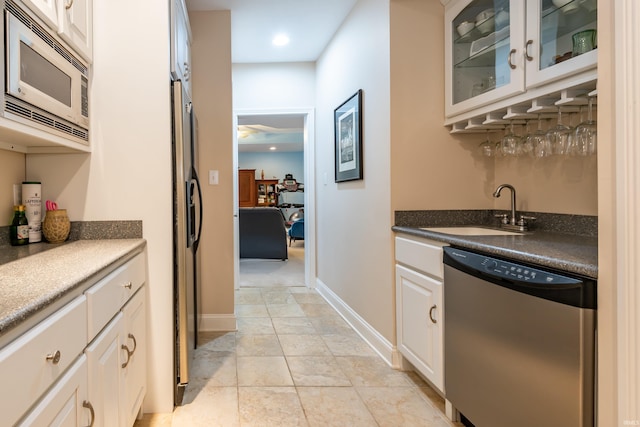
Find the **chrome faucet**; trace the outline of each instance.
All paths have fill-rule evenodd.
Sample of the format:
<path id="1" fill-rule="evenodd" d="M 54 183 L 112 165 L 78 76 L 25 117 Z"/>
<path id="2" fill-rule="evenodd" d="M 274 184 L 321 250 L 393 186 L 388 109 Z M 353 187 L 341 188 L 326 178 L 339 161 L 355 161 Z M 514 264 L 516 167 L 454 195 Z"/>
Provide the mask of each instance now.
<path id="1" fill-rule="evenodd" d="M 493 197 L 498 198 L 503 188 L 508 188 L 511 192 L 511 216 L 509 222 L 510 225 L 517 225 L 516 216 L 516 191 L 514 187 L 508 184 L 499 185 L 493 194 Z"/>
<path id="2" fill-rule="evenodd" d="M 521 215 L 519 220 L 516 220 L 516 191 L 514 187 L 508 184 L 503 184 L 498 186 L 492 196 L 497 198 L 500 197 L 501 192 L 505 187 L 511 191 L 511 206 L 510 219 L 507 214 L 495 215 L 501 219 L 501 225 L 502 227 L 520 231 L 527 231 L 528 227 L 527 220 L 535 220 L 535 217 Z"/>

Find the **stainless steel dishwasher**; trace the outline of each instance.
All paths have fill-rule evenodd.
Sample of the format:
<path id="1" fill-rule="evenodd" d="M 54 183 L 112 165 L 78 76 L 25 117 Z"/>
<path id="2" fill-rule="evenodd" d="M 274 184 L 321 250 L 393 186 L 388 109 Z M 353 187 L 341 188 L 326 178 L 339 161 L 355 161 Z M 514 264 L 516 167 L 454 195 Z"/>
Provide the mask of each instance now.
<path id="1" fill-rule="evenodd" d="M 445 395 L 451 405 L 476 427 L 592 427 L 594 423 L 596 281 L 542 269 L 455 248 L 444 247 L 444 315 Z"/>

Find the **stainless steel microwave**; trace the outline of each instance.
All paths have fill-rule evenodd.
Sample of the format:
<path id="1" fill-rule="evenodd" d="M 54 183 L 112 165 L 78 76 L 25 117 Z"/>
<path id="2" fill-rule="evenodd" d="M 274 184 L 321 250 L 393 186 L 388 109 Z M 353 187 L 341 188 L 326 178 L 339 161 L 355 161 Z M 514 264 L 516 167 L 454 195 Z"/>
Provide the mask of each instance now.
<path id="1" fill-rule="evenodd" d="M 40 21 L 25 8 L 11 0 L 4 0 L 4 34 L 5 38 L 4 73 L 4 88 L 2 112 L 5 117 L 84 144 L 88 144 L 89 122 L 89 104 L 88 100 L 89 82 L 89 66 L 81 60 L 54 34 Z"/>

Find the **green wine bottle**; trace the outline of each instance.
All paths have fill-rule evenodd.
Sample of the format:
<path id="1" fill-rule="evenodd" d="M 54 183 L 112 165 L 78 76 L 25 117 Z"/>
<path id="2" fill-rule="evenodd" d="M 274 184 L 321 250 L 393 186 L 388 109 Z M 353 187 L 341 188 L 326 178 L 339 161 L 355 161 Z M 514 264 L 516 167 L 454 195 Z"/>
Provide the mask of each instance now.
<path id="1" fill-rule="evenodd" d="M 10 243 L 14 246 L 25 245 L 29 243 L 29 232 L 28 221 L 26 217 L 24 205 L 15 205 L 14 208 L 14 215 L 12 223 L 10 227 Z"/>

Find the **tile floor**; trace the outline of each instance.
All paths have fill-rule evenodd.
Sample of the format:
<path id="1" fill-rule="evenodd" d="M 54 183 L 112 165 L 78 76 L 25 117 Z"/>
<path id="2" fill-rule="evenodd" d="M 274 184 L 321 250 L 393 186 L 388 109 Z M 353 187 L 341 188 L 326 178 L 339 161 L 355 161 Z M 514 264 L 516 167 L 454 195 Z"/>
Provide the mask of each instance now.
<path id="1" fill-rule="evenodd" d="M 445 419 L 443 400 L 414 373 L 396 371 L 388 366 L 315 291 L 302 287 L 242 288 L 236 294 L 236 311 L 238 318 L 238 331 L 226 333 L 205 333 L 201 335 L 201 345 L 196 352 L 191 382 L 185 394 L 183 405 L 170 414 L 151 414 L 136 422 L 135 427 L 264 426 L 350 426 L 409 426 L 442 427 L 461 426 Z"/>

